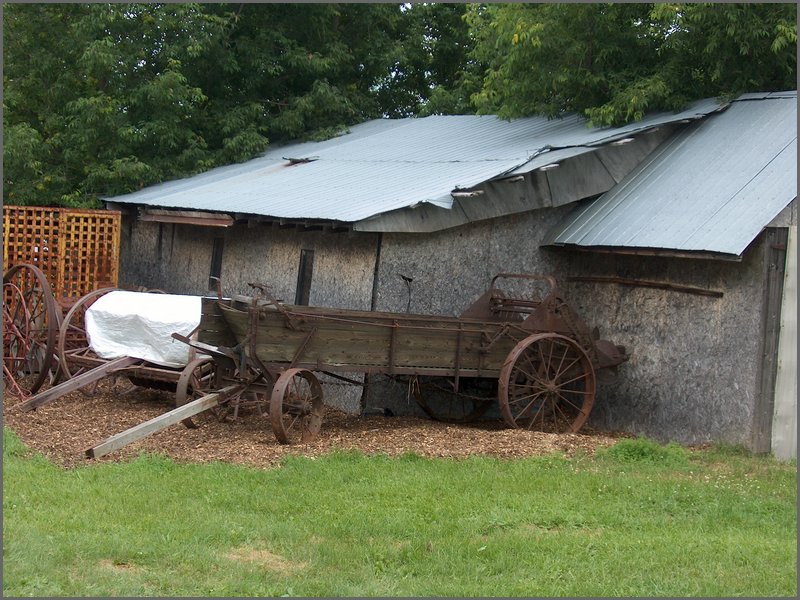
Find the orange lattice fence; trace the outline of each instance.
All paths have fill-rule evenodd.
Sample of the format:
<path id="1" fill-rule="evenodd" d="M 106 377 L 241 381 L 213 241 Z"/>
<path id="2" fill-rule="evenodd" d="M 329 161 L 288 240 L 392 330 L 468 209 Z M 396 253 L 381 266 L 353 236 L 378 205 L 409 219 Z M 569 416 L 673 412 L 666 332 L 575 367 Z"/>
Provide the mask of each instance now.
<path id="1" fill-rule="evenodd" d="M 22 263 L 33 264 L 43 271 L 52 287 L 54 296 L 60 303 L 65 304 L 98 288 L 118 286 L 121 213 L 116 211 L 23 206 L 3 206 L 3 272 L 7 271 L 11 266 Z"/>

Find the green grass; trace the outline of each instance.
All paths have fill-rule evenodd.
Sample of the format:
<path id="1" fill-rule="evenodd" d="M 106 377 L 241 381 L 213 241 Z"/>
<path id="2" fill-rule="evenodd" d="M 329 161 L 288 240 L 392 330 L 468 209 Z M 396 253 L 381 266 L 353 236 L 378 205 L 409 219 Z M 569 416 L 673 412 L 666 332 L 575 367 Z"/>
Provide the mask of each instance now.
<path id="1" fill-rule="evenodd" d="M 290 458 L 275 470 L 262 470 L 225 464 L 181 465 L 159 456 L 144 456 L 127 463 L 94 465 L 65 470 L 28 451 L 10 431 L 4 430 L 3 592 L 8 596 L 719 596 L 794 596 L 797 590 L 796 465 L 720 447 L 699 453 L 642 440 L 626 440 L 594 457 L 565 458 L 558 456 L 509 461 L 478 457 L 458 461 L 336 453 L 317 460 Z"/>

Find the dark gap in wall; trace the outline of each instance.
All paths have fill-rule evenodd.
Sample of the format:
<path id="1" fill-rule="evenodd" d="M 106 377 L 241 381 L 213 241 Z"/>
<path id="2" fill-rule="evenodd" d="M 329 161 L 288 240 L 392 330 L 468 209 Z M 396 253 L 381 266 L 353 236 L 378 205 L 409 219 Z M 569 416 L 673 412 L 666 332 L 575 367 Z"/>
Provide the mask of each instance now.
<path id="1" fill-rule="evenodd" d="M 301 250 L 296 290 L 295 305 L 308 305 L 309 301 L 313 270 L 314 251 L 309 249 Z"/>
<path id="2" fill-rule="evenodd" d="M 208 288 L 210 290 L 216 289 L 217 284 L 214 278 L 221 278 L 221 273 L 222 259 L 224 247 L 224 238 L 218 237 L 213 240 Z"/>
<path id="3" fill-rule="evenodd" d="M 157 244 L 157 257 L 159 261 L 163 261 L 163 223 L 159 223 L 158 235 Z"/>
<path id="4" fill-rule="evenodd" d="M 378 232 L 377 240 L 373 278 L 371 305 L 371 310 L 374 311 L 376 310 L 378 287 L 378 281 L 380 264 L 380 260 L 382 241 L 382 232 Z"/>

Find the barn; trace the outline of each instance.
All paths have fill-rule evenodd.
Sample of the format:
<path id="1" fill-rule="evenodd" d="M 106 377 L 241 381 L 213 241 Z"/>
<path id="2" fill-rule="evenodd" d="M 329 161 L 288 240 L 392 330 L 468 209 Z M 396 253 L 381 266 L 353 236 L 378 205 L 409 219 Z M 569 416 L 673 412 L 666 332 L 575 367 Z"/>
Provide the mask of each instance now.
<path id="1" fill-rule="evenodd" d="M 451 116 L 369 121 L 331 140 L 275 146 L 254 160 L 104 200 L 108 207 L 122 211 L 120 283 L 163 289 L 173 293 L 208 294 L 220 277 L 224 294 L 249 293 L 249 282 L 267 283 L 273 295 L 288 303 L 456 316 L 485 291 L 493 275 L 500 272 L 552 273 L 572 305 L 602 336 L 628 348 L 632 356 L 615 377 L 601 385 L 590 421 L 596 428 L 626 431 L 681 443 L 727 442 L 788 456 L 796 453 L 796 134 L 797 92 L 747 94 L 727 103 L 712 99 L 696 102 L 679 113 L 655 114 L 621 128 L 591 128 L 576 114 L 553 120 L 535 117 L 506 122 L 491 116 Z M 352 412 L 374 407 L 391 407 L 394 412 L 418 410 L 404 385 L 380 376 L 371 376 L 361 388 L 330 381 L 325 392 L 330 401 Z"/>

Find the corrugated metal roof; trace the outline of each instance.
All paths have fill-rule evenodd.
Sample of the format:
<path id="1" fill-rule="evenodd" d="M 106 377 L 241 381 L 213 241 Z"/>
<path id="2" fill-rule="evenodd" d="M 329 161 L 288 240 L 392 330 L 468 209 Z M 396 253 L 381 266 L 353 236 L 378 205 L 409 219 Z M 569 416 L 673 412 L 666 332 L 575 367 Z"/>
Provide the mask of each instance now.
<path id="1" fill-rule="evenodd" d="M 133 193 L 104 199 L 110 202 L 180 209 L 207 210 L 290 219 L 309 219 L 354 222 L 390 211 L 426 203 L 449 209 L 453 205 L 452 191 L 475 186 L 485 181 L 514 172 L 534 169 L 553 160 L 547 156 L 556 150 L 560 158 L 584 152 L 630 134 L 667 123 L 700 118 L 722 107 L 715 100 L 697 102 L 682 113 L 657 115 L 620 128 L 588 128 L 584 119 L 573 114 L 553 121 L 537 117 L 506 121 L 493 116 L 437 116 L 392 120 L 376 120 L 352 127 L 350 133 L 324 142 L 294 144 L 272 148 L 261 157 L 241 164 L 218 168 L 196 176 L 152 186 Z"/>
<path id="2" fill-rule="evenodd" d="M 640 248 L 719 253 L 740 256 L 765 226 L 797 197 L 797 95 L 794 91 L 770 94 L 748 94 L 738 99 L 726 110 L 687 127 L 659 147 L 619 184 L 599 198 L 578 209 L 548 235 L 544 245 L 573 245 L 583 247 Z"/>

